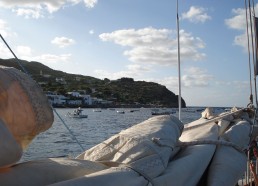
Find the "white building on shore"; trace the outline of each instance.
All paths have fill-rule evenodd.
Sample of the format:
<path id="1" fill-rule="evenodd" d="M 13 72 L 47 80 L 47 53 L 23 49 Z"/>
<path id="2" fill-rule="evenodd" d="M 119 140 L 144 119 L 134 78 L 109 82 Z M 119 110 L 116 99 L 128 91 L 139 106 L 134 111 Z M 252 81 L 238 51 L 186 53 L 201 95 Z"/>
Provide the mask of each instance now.
<path id="1" fill-rule="evenodd" d="M 108 104 L 112 104 L 112 101 L 108 101 L 98 98 L 92 98 L 91 95 L 83 94 L 77 91 L 67 92 L 67 97 L 63 95 L 58 94 L 54 92 L 47 92 L 46 94 L 51 104 L 57 106 L 66 106 L 64 105 L 75 107 L 73 106 L 86 105 L 91 105 L 104 104 L 104 105 Z"/>
<path id="2" fill-rule="evenodd" d="M 65 95 L 60 95 L 54 92 L 47 92 L 46 95 L 47 96 L 49 101 L 51 105 L 54 105 L 61 106 L 66 104 L 67 97 L 63 96 Z"/>

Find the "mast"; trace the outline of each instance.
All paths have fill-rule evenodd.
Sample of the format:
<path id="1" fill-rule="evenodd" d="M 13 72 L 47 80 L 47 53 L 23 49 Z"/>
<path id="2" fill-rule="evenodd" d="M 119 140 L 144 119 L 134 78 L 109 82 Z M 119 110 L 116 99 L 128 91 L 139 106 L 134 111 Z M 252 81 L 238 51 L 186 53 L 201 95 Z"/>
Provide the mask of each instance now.
<path id="1" fill-rule="evenodd" d="M 257 82 L 258 68 L 257 64 L 258 60 L 257 56 L 258 54 L 258 43 L 257 32 L 258 34 L 257 25 L 257 18 L 255 14 L 254 4 L 254 0 L 252 0 L 252 5 L 253 15 L 254 31 L 254 35 L 255 35 L 254 39 L 255 45 L 253 53 L 255 54 L 254 60 L 255 60 L 254 64 L 255 72 L 254 83 L 255 89 L 255 93 L 256 109 L 258 105 L 257 94 Z"/>
<path id="2" fill-rule="evenodd" d="M 180 42 L 179 27 L 179 23 L 178 8 L 178 0 L 177 1 L 177 33 L 178 49 L 178 79 L 179 89 L 178 102 L 179 116 L 179 120 L 181 120 L 181 79 L 180 64 Z"/>

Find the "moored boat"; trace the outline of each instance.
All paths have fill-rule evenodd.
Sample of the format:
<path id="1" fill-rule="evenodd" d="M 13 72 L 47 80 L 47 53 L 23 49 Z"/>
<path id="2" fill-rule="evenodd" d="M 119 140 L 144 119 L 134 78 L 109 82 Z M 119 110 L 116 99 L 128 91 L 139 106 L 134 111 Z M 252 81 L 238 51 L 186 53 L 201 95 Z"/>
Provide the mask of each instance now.
<path id="1" fill-rule="evenodd" d="M 75 109 L 72 113 L 68 112 L 67 115 L 68 116 L 72 118 L 88 118 L 88 115 L 83 114 L 82 111 L 83 111 L 80 107 L 76 109 Z"/>
<path id="2" fill-rule="evenodd" d="M 167 115 L 174 114 L 177 112 L 175 111 L 165 111 L 163 112 L 151 112 L 151 115 Z"/>
<path id="3" fill-rule="evenodd" d="M 117 113 L 120 114 L 125 114 L 125 111 L 123 110 L 117 110 Z"/>
<path id="4" fill-rule="evenodd" d="M 101 109 L 93 109 L 93 112 L 101 112 Z"/>
<path id="5" fill-rule="evenodd" d="M 68 112 L 67 115 L 72 118 L 88 118 L 88 115 L 82 114 L 77 114 Z"/>

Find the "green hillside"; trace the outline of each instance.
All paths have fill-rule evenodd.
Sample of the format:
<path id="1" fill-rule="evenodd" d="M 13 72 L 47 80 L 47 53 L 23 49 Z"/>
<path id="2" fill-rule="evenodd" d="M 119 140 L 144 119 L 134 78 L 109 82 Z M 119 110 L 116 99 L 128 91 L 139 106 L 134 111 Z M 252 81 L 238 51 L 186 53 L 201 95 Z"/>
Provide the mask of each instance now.
<path id="1" fill-rule="evenodd" d="M 44 91 L 55 91 L 59 93 L 65 95 L 68 91 L 79 90 L 84 91 L 89 94 L 93 97 L 101 98 L 105 100 L 109 100 L 113 101 L 116 105 L 129 105 L 131 106 L 136 105 L 147 106 L 170 107 L 178 107 L 178 96 L 169 90 L 164 86 L 157 83 L 151 82 L 139 81 L 135 81 L 131 78 L 123 78 L 116 80 L 110 80 L 106 78 L 103 80 L 88 76 L 79 75 L 75 74 L 71 74 L 60 71 L 54 70 L 38 62 L 30 62 L 22 60 L 21 63 L 28 72 L 36 81 L 40 84 Z M 0 65 L 14 67 L 21 70 L 21 69 L 15 59 L 0 59 Z M 185 102 L 182 98 L 182 107 L 186 106 Z M 56 78 L 65 80 L 57 83 Z"/>

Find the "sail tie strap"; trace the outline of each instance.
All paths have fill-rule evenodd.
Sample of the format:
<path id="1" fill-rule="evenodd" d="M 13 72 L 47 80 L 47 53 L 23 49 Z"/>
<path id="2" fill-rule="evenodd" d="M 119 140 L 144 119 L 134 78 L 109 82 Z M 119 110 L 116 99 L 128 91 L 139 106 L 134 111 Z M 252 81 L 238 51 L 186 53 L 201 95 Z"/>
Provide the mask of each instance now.
<path id="1" fill-rule="evenodd" d="M 244 150 L 246 150 L 241 148 L 235 144 L 231 142 L 219 140 L 195 140 L 197 141 L 183 142 L 178 142 L 177 147 L 183 147 L 197 145 L 208 144 L 217 145 L 221 145 L 228 146 L 232 147 L 238 151 L 244 153 Z"/>
<path id="2" fill-rule="evenodd" d="M 135 167 L 131 166 L 131 164 L 121 163 L 123 162 L 109 161 L 95 161 L 97 162 L 108 166 L 111 167 L 126 168 L 131 170 L 137 173 L 149 182 L 147 184 L 148 186 L 150 182 L 152 186 L 154 186 L 154 182 L 153 179 L 141 170 Z"/>
<path id="3" fill-rule="evenodd" d="M 152 178 L 151 178 L 146 174 L 142 171 L 141 170 L 131 166 L 132 165 L 126 164 L 122 164 L 122 166 L 126 167 L 134 171 L 135 172 L 136 172 L 140 175 L 144 177 L 149 183 L 151 183 L 152 186 L 154 186 L 154 182 L 153 182 Z M 148 183 L 147 185 L 149 185 Z"/>

